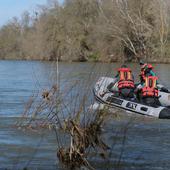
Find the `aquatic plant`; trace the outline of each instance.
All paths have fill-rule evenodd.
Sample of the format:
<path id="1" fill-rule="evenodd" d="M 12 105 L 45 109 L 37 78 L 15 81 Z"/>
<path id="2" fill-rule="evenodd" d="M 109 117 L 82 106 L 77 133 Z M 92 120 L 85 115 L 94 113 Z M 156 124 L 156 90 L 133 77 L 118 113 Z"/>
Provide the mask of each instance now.
<path id="1" fill-rule="evenodd" d="M 66 150 L 62 147 L 58 149 L 57 155 L 59 159 L 63 164 L 71 169 L 74 169 L 79 167 L 84 166 L 88 167 L 89 169 L 93 169 L 91 165 L 89 163 L 87 159 L 88 158 L 88 154 L 87 149 L 90 147 L 97 148 L 101 148 L 105 153 L 105 151 L 110 148 L 102 141 L 101 136 L 101 127 L 103 123 L 104 119 L 104 114 L 107 112 L 102 111 L 98 112 L 97 112 L 94 120 L 90 122 L 88 122 L 85 126 L 81 126 L 81 124 L 80 123 L 76 123 L 73 119 L 67 123 L 66 132 L 67 130 L 70 136 L 70 144 L 69 146 Z"/>
<path id="2" fill-rule="evenodd" d="M 39 90 L 36 94 L 32 95 L 26 104 L 20 120 L 16 124 L 17 127 L 22 130 L 27 131 L 41 132 L 41 129 L 45 128 L 55 132 L 56 136 L 56 143 L 57 149 L 56 154 L 61 165 L 62 166 L 68 169 L 75 169 L 83 167 L 87 167 L 89 169 L 94 170 L 93 163 L 89 161 L 92 156 L 91 153 L 94 152 L 93 157 L 98 156 L 105 161 L 109 163 L 109 155 L 111 155 L 112 151 L 108 145 L 104 141 L 103 129 L 104 129 L 107 121 L 107 125 L 110 119 L 119 119 L 118 113 L 119 111 L 115 110 L 115 113 L 110 114 L 109 108 L 98 109 L 94 110 L 88 106 L 95 101 L 88 96 L 91 96 L 94 79 L 94 76 L 96 76 L 96 80 L 98 75 L 93 75 L 93 69 L 95 69 L 95 64 L 94 66 L 85 79 L 81 79 L 80 82 L 78 75 L 75 80 L 74 75 L 70 83 L 70 77 L 68 85 L 66 81 L 61 87 L 60 83 L 61 79 L 56 78 L 58 80 L 56 84 L 51 86 L 51 88 L 44 90 Z M 121 162 L 121 156 L 124 152 L 123 148 L 119 157 L 119 161 L 114 165 L 118 166 Z M 122 138 L 122 145 L 125 145 L 126 138 Z M 122 134 L 125 136 L 127 131 L 127 127 L 125 127 L 126 131 Z M 115 132 L 113 124 L 113 128 L 112 131 Z M 110 67 L 109 69 L 108 73 L 110 73 Z"/>

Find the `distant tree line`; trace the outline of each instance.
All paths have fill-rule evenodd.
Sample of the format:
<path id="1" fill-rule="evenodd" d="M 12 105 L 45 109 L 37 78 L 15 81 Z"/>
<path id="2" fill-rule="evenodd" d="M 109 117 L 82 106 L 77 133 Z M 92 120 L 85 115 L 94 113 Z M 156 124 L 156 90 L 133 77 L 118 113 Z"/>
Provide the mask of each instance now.
<path id="1" fill-rule="evenodd" d="M 170 1 L 168 0 L 65 0 L 63 4 L 59 4 L 57 0 L 49 0 L 46 5 L 38 7 L 37 11 L 32 15 L 28 12 L 23 13 L 20 19 L 15 17 L 6 24 L 0 28 L 0 59 L 27 59 L 50 60 L 77 61 L 105 61 L 109 62 L 114 61 L 136 61 L 142 58 L 143 59 L 152 61 L 157 60 L 162 61 L 170 59 L 170 35 L 169 31 L 170 15 Z"/>

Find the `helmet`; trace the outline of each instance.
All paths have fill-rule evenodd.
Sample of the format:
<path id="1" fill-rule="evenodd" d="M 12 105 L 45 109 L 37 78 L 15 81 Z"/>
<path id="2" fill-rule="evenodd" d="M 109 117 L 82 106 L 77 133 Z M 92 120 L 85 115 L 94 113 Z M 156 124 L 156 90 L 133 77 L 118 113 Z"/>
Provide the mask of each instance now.
<path id="1" fill-rule="evenodd" d="M 151 64 L 147 64 L 147 68 L 152 69 L 153 69 L 153 66 Z"/>

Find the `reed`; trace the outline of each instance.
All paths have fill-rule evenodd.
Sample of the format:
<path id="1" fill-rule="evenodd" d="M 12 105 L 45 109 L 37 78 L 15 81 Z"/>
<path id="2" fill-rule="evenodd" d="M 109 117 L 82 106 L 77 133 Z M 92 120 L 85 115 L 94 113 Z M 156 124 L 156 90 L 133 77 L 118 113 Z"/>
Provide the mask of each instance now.
<path id="1" fill-rule="evenodd" d="M 109 155 L 113 152 L 105 141 L 103 134 L 103 130 L 108 122 L 112 119 L 119 119 L 118 113 L 115 109 L 115 113 L 110 114 L 109 108 L 98 109 L 94 110 L 89 107 L 90 104 L 94 102 L 93 97 L 89 98 L 91 95 L 94 82 L 94 74 L 93 70 L 96 69 L 94 64 L 90 73 L 85 79 L 79 80 L 73 80 L 70 86 L 70 81 L 62 86 L 61 85 L 61 79 L 57 78 L 58 82 L 46 90 L 41 90 L 36 94 L 32 95 L 26 104 L 20 120 L 15 124 L 19 129 L 27 131 L 30 130 L 35 132 L 39 132 L 43 128 L 48 129 L 55 132 L 56 136 L 56 141 L 57 149 L 56 153 L 58 160 L 63 168 L 71 169 L 71 170 L 83 167 L 85 167 L 91 170 L 95 169 L 92 163 L 89 162 L 91 155 L 92 150 L 97 153 L 93 156 L 98 155 L 105 161 L 109 163 Z M 117 168 L 121 161 L 121 156 L 124 150 L 122 150 L 119 157 L 119 161 L 117 163 Z M 123 140 L 122 145 L 125 145 L 126 137 L 121 140 Z M 125 130 L 123 135 L 126 136 L 127 129 Z M 98 75 L 95 75 L 97 80 Z M 107 74 L 110 74 L 109 70 Z"/>

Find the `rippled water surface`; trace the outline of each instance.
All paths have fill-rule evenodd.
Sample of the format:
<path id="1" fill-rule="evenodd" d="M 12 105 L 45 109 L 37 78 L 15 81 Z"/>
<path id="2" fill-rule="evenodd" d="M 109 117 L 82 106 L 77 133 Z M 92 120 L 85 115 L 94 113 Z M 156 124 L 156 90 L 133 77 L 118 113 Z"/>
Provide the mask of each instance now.
<path id="1" fill-rule="evenodd" d="M 46 89 L 56 82 L 57 69 L 55 63 L 48 62 L 28 61 L 0 61 L 0 169 L 8 168 L 9 169 L 21 169 L 28 166 L 31 169 L 60 169 L 56 156 L 57 144 L 55 134 L 46 130 L 41 130 L 37 133 L 30 131 L 22 131 L 15 128 L 15 122 L 19 119 L 24 108 L 24 106 L 29 97 L 40 89 Z M 91 158 L 91 162 L 96 169 L 129 169 L 139 170 L 148 169 L 159 170 L 170 169 L 170 120 L 160 120 L 143 116 L 137 116 L 126 113 L 118 112 L 124 116 L 122 116 L 115 119 L 111 117 L 108 122 L 104 127 L 104 133 L 103 137 L 107 144 L 112 148 L 108 160 L 104 160 L 99 157 Z M 95 82 L 99 76 L 103 76 L 107 75 L 114 76 L 119 65 L 117 64 L 71 63 L 59 63 L 60 82 L 60 86 L 64 87 L 66 83 L 72 85 L 74 81 L 81 81 L 92 86 L 92 81 Z M 154 66 L 160 81 L 163 84 L 170 88 L 170 65 L 159 64 Z M 129 64 L 134 72 L 137 82 L 138 78 L 139 68 L 137 64 Z M 84 91 L 84 86 L 80 86 L 79 89 L 80 93 Z M 92 99 L 92 93 L 90 93 L 89 99 Z M 121 160 L 118 167 L 117 166 L 119 159 Z M 65 140 L 62 136 L 61 140 Z"/>

